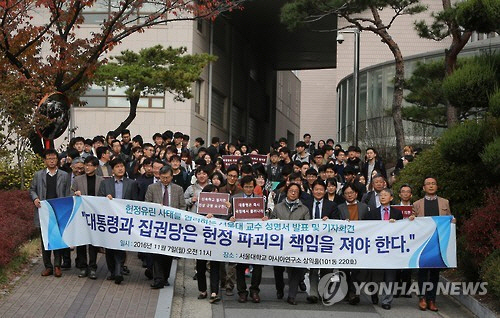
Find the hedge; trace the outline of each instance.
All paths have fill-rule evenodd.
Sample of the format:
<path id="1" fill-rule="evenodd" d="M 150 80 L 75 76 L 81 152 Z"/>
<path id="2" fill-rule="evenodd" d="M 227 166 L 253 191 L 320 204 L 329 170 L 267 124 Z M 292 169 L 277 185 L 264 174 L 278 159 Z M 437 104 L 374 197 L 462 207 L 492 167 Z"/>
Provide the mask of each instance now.
<path id="1" fill-rule="evenodd" d="M 33 217 L 34 215 L 34 206 L 29 196 L 28 191 L 13 190 L 7 191 L 0 191 L 0 268 L 9 263 L 15 255 L 18 247 L 32 236 L 35 230 Z"/>

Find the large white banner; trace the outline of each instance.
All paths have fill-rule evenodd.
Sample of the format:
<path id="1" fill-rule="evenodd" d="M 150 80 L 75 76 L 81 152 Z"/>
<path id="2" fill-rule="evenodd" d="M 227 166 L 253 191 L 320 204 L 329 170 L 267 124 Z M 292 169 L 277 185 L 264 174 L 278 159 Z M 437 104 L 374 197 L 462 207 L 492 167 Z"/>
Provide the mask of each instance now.
<path id="1" fill-rule="evenodd" d="M 152 203 L 98 197 L 82 196 L 42 201 L 42 207 L 39 212 L 43 239 L 46 249 L 57 249 L 88 244 L 114 249 L 163 254 L 188 258 L 214 260 L 228 262 L 315 268 L 364 268 L 369 269 L 388 268 L 456 267 L 456 247 L 455 224 L 451 223 L 451 216 L 417 218 L 413 221 L 405 219 L 390 223 L 386 221 L 347 221 L 331 220 L 289 221 L 271 220 L 267 221 L 249 220 L 232 222 L 215 218 L 208 219 L 204 216 Z"/>

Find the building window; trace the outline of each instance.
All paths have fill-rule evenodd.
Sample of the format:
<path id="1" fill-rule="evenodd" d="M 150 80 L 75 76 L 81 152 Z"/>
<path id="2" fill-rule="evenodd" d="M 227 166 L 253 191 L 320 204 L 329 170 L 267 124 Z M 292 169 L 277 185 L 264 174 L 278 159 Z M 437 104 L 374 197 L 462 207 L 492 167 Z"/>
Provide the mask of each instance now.
<path id="1" fill-rule="evenodd" d="M 195 83 L 194 95 L 195 107 L 195 113 L 199 115 L 201 115 L 201 100 L 203 84 L 203 81 L 199 79 Z"/>
<path id="2" fill-rule="evenodd" d="M 201 33 L 202 35 L 203 33 L 203 20 L 201 19 L 197 19 L 197 31 Z"/>
<path id="3" fill-rule="evenodd" d="M 93 84 L 80 99 L 86 103 L 85 107 L 104 108 L 104 107 L 115 108 L 125 108 L 130 106 L 130 103 L 125 93 L 125 88 L 114 87 L 110 88 L 105 86 L 101 87 Z M 164 108 L 164 94 L 154 94 L 156 95 L 141 96 L 137 106 L 139 108 Z"/>
<path id="4" fill-rule="evenodd" d="M 244 112 L 241 110 L 235 105 L 232 106 L 231 117 L 231 128 L 233 137 L 237 137 L 241 135 L 245 135 L 244 122 Z"/>
<path id="5" fill-rule="evenodd" d="M 227 50 L 227 43 L 228 39 L 227 36 L 228 34 L 226 28 L 227 30 L 226 22 L 222 19 L 221 18 L 214 20 L 216 21 L 212 23 L 212 27 L 214 28 L 213 33 L 213 42 L 221 51 L 226 52 Z"/>
<path id="6" fill-rule="evenodd" d="M 212 106 L 211 117 L 212 123 L 220 127 L 221 128 L 226 129 L 227 127 L 227 122 L 226 117 L 227 113 L 226 108 L 226 97 L 219 93 L 214 90 L 212 92 Z"/>
<path id="7" fill-rule="evenodd" d="M 84 24 L 101 24 L 108 20 L 110 15 L 118 11 L 122 6 L 122 2 L 115 0 L 99 0 L 91 7 L 86 7 L 83 12 Z M 164 4 L 145 1 L 140 8 L 136 9 L 134 13 L 130 14 L 128 18 L 129 21 L 125 21 L 125 23 L 136 24 L 141 24 L 145 22 L 145 18 L 164 9 Z"/>
<path id="8" fill-rule="evenodd" d="M 248 123 L 248 134 L 247 136 L 248 142 L 252 143 L 256 143 L 257 139 L 257 122 L 254 118 L 250 117 L 249 116 Z"/>

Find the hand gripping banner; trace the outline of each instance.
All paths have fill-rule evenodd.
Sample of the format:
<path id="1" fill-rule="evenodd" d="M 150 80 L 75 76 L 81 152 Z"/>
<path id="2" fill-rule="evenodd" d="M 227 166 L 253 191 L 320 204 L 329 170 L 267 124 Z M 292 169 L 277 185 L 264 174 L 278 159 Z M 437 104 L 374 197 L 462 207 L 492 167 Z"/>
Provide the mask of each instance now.
<path id="1" fill-rule="evenodd" d="M 110 200 L 104 197 L 76 196 L 43 201 L 39 213 L 43 240 L 46 249 L 52 250 L 88 244 L 114 249 L 170 255 L 179 257 L 241 263 L 311 268 L 359 268 L 370 269 L 411 268 L 437 268 L 456 267 L 456 230 L 451 216 L 425 217 L 417 218 L 413 221 L 406 219 L 391 223 L 387 221 L 360 221 L 320 220 L 298 221 L 270 220 L 266 221 L 254 220 L 232 222 L 222 219 L 212 218 L 152 203 L 116 199 Z"/>

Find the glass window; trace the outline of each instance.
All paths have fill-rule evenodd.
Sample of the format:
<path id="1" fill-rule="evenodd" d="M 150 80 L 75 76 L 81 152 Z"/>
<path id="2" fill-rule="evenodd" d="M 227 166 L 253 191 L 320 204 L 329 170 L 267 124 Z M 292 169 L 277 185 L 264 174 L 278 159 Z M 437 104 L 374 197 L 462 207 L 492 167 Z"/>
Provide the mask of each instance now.
<path id="1" fill-rule="evenodd" d="M 85 24 L 101 24 L 105 22 L 108 18 L 108 14 L 104 13 L 100 14 L 88 13 L 83 13 L 84 21 Z"/>
<path id="2" fill-rule="evenodd" d="M 249 116 L 248 129 L 248 135 L 247 135 L 249 144 L 250 143 L 254 143 L 256 142 L 257 132 L 257 122 L 254 118 L 250 117 Z"/>
<path id="3" fill-rule="evenodd" d="M 243 111 L 242 111 L 235 105 L 232 106 L 231 115 L 231 125 L 232 135 L 236 137 L 240 135 L 245 135 L 244 130 L 244 116 Z"/>
<path id="4" fill-rule="evenodd" d="M 194 95 L 195 109 L 195 113 L 200 114 L 201 114 L 201 103 L 202 89 L 203 81 L 201 80 L 197 80 L 195 83 Z"/>
<path id="5" fill-rule="evenodd" d="M 104 86 L 98 86 L 94 84 L 89 87 L 85 93 L 85 95 L 102 95 L 102 96 L 106 95 L 106 87 Z"/>
<path id="6" fill-rule="evenodd" d="M 164 108 L 164 98 L 151 98 L 151 107 L 154 108 Z"/>
<path id="7" fill-rule="evenodd" d="M 81 100 L 86 102 L 85 108 L 86 107 L 106 107 L 106 98 L 104 97 L 96 97 L 88 96 L 84 96 L 80 98 Z"/>
<path id="8" fill-rule="evenodd" d="M 197 31 L 198 31 L 203 34 L 203 21 L 202 19 L 198 19 L 197 22 Z"/>
<path id="9" fill-rule="evenodd" d="M 222 95 L 220 94 L 215 91 L 213 91 L 212 96 L 212 123 L 222 128 L 226 128 L 225 111 L 225 102 L 226 98 Z"/>
<path id="10" fill-rule="evenodd" d="M 138 106 L 136 107 L 141 108 L 148 108 L 149 106 L 149 98 L 145 97 L 142 97 L 139 99 Z"/>
<path id="11" fill-rule="evenodd" d="M 126 97 L 108 97 L 108 107 L 118 107 L 123 108 L 130 107 L 130 104 Z"/>
<path id="12" fill-rule="evenodd" d="M 358 118 L 361 122 L 362 121 L 366 120 L 367 116 L 366 117 L 367 105 L 367 73 L 362 73 L 364 74 L 360 74 L 359 85 L 359 107 Z"/>
<path id="13" fill-rule="evenodd" d="M 385 87 L 384 105 L 382 105 L 383 109 L 386 109 L 391 108 L 394 91 L 394 86 L 395 66 L 390 66 L 386 67 L 382 70 L 385 74 L 385 78 L 384 89 Z"/>
<path id="14" fill-rule="evenodd" d="M 224 19 L 216 19 L 213 23 L 213 29 L 214 27 L 213 34 L 213 41 L 216 46 L 221 50 L 224 52 L 226 51 L 226 44 L 227 39 L 226 24 L 223 20 Z"/>
<path id="15" fill-rule="evenodd" d="M 118 87 L 114 86 L 116 87 L 110 87 L 108 90 L 108 94 L 111 95 L 126 95 L 126 93 L 125 93 L 127 88 L 125 87 Z"/>

